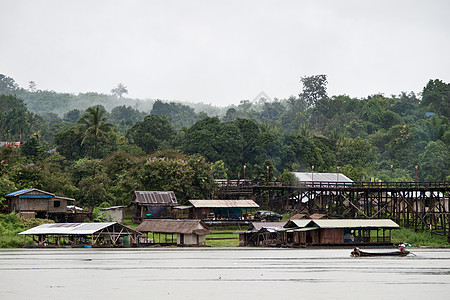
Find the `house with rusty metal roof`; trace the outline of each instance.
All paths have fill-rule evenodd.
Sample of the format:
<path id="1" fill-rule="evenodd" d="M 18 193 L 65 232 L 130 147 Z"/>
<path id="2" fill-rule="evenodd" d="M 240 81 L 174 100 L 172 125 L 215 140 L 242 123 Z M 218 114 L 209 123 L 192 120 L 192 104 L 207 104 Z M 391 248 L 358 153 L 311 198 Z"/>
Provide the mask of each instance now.
<path id="1" fill-rule="evenodd" d="M 42 218 L 51 219 L 59 222 L 66 221 L 68 216 L 68 211 L 67 207 L 69 202 L 75 201 L 75 199 L 65 197 L 57 196 L 55 194 L 34 188 L 29 188 L 16 191 L 5 195 L 7 202 L 9 212 L 15 212 L 20 216 L 24 218 Z"/>
<path id="2" fill-rule="evenodd" d="M 245 200 L 189 200 L 189 202 L 192 206 L 190 213 L 190 218 L 193 219 L 212 220 L 210 219 L 219 220 L 233 220 L 245 218 L 253 210 L 260 207 L 256 202 L 252 200 L 247 199 Z"/>
<path id="3" fill-rule="evenodd" d="M 204 245 L 206 242 L 206 235 L 212 233 L 204 223 L 200 220 L 186 220 L 164 219 L 145 219 L 137 228 L 137 230 L 148 235 L 152 233 L 152 241 L 162 244 L 192 245 Z M 176 234 L 176 239 L 173 238 Z"/>
<path id="4" fill-rule="evenodd" d="M 134 207 L 133 221 L 138 223 L 147 218 L 156 218 L 167 217 L 171 214 L 169 208 L 179 205 L 178 204 L 174 191 L 135 191 L 131 202 Z"/>
<path id="5" fill-rule="evenodd" d="M 116 222 L 104 222 L 102 223 L 61 223 L 43 224 L 19 233 L 19 235 L 24 235 L 25 246 L 40 247 L 107 247 L 130 246 L 135 246 L 139 244 L 139 238 L 143 234 L 131 228 Z M 27 238 L 25 237 L 31 237 L 31 240 Z"/>

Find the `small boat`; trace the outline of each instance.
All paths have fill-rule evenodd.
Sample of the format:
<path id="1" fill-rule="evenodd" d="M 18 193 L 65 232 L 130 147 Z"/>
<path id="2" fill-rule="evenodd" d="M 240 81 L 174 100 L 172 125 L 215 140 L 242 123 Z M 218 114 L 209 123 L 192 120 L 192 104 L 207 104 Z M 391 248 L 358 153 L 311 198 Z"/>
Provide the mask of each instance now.
<path id="1" fill-rule="evenodd" d="M 402 250 L 387 252 L 367 252 L 363 251 L 358 248 L 355 248 L 351 253 L 351 257 L 366 257 L 385 256 L 406 256 L 411 253 L 410 252 L 406 250 Z"/>

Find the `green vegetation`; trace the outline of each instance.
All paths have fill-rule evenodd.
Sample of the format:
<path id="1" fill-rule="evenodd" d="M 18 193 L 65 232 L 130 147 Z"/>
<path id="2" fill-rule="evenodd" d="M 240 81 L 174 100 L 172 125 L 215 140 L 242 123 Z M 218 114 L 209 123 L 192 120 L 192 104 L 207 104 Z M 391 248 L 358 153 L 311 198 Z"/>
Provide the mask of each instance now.
<path id="1" fill-rule="evenodd" d="M 33 227 L 46 223 L 50 223 L 53 221 L 38 219 L 29 219 L 29 220 L 18 217 L 14 212 L 9 214 L 0 214 L 0 248 L 15 248 L 20 247 L 24 245 L 24 237 L 18 234 L 18 233 Z M 32 241 L 31 238 L 27 237 L 26 243 L 31 245 Z"/>
<path id="2" fill-rule="evenodd" d="M 410 244 L 414 247 L 422 246 L 437 247 L 450 247 L 450 243 L 448 241 L 446 236 L 433 235 L 426 231 L 417 231 L 417 233 L 414 229 L 406 228 L 402 228 L 397 230 L 392 230 L 392 241 L 394 244 L 398 244 L 406 242 Z"/>
<path id="3" fill-rule="evenodd" d="M 420 95 L 403 92 L 399 95 L 370 95 L 360 99 L 345 95 L 327 95 L 327 75 L 304 76 L 301 80 L 303 86 L 297 95 L 272 101 L 262 98 L 255 101 L 243 100 L 236 106 L 221 108 L 197 104 L 185 105 L 180 103 L 126 98 L 127 89 L 122 83 L 108 95 L 95 93 L 71 94 L 39 90 L 34 84 L 28 89 L 21 88 L 11 77 L 0 74 L 0 142 L 22 142 L 20 147 L 0 146 L 0 204 L 4 200 L 3 195 L 19 189 L 34 187 L 77 200 L 77 205 L 94 208 L 100 205 L 128 205 L 134 190 L 173 190 L 182 205 L 189 199 L 211 198 L 216 188 L 214 180 L 225 177 L 230 179 L 245 178 L 264 184 L 269 180 L 277 180 L 285 184 L 296 184 L 291 172 L 311 171 L 314 165 L 314 172 L 341 172 L 355 181 L 450 181 L 450 84 L 438 79 L 428 80 Z"/>
<path id="4" fill-rule="evenodd" d="M 235 233 L 237 231 L 235 230 L 223 230 L 217 229 L 219 230 L 212 230 L 214 234 L 207 235 L 206 238 L 206 245 L 212 247 L 238 247 L 239 245 L 239 235 Z"/>

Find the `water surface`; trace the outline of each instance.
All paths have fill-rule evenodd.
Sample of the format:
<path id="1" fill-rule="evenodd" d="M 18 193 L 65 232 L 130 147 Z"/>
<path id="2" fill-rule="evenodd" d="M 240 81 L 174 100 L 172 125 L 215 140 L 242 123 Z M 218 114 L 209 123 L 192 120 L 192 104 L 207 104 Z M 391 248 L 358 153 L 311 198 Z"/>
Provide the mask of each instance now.
<path id="1" fill-rule="evenodd" d="M 174 248 L 130 249 L 95 249 L 26 249 L 0 250 L 0 299 L 257 299 L 349 299 L 353 298 L 374 299 L 450 299 L 450 249 L 413 249 L 416 256 L 398 257 L 350 258 L 350 249 L 272 249 L 238 248 Z"/>

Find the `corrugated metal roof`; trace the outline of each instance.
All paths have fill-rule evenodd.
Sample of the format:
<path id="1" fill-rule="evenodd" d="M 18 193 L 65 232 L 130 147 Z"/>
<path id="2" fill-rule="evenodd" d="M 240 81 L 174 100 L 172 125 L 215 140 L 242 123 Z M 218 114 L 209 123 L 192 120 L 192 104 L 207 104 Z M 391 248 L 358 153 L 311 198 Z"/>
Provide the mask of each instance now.
<path id="1" fill-rule="evenodd" d="M 318 227 L 306 227 L 304 228 L 295 229 L 292 231 L 297 232 L 301 232 L 308 231 L 317 230 L 320 228 Z"/>
<path id="2" fill-rule="evenodd" d="M 155 206 L 173 206 L 178 204 L 176 197 L 173 191 L 135 191 L 134 196 L 134 202 L 138 203 L 142 205 Z"/>
<path id="3" fill-rule="evenodd" d="M 252 228 L 254 230 L 258 231 L 263 228 L 270 229 L 281 229 L 287 223 L 285 222 L 252 222 L 250 228 Z"/>
<path id="4" fill-rule="evenodd" d="M 85 235 L 94 234 L 94 233 L 112 225 L 116 224 L 116 222 L 104 222 L 102 223 L 63 223 L 43 224 L 19 233 L 19 234 L 24 235 L 39 235 L 43 234 L 50 235 Z"/>
<path id="5" fill-rule="evenodd" d="M 24 189 L 13 192 L 6 195 L 4 196 L 7 197 L 12 197 L 16 196 L 25 197 L 53 197 L 54 195 L 54 194 L 47 192 L 34 188 L 30 188 L 28 189 Z M 32 194 L 28 195 L 29 192 L 31 192 L 34 191 L 41 193 L 39 194 Z"/>
<path id="6" fill-rule="evenodd" d="M 284 228 L 303 228 L 307 227 L 314 226 L 322 228 L 384 228 L 397 228 L 401 227 L 390 219 L 301 219 L 299 220 L 291 220 L 287 222 Z"/>
<path id="7" fill-rule="evenodd" d="M 321 219 L 317 220 L 312 220 L 318 227 L 323 228 L 399 228 L 400 226 L 393 221 L 389 219 Z"/>
<path id="8" fill-rule="evenodd" d="M 101 208 L 100 211 L 104 211 L 113 210 L 126 208 L 126 206 L 111 206 L 113 207 Z"/>
<path id="9" fill-rule="evenodd" d="M 323 173 L 303 172 L 293 172 L 293 173 L 301 183 L 310 183 L 315 182 L 313 183 L 324 182 L 328 182 L 339 183 L 337 182 L 344 184 L 353 183 L 355 182 L 343 174 L 341 173 Z"/>
<path id="10" fill-rule="evenodd" d="M 197 234 L 210 234 L 212 233 L 204 224 L 201 220 L 176 220 L 151 219 L 147 220 L 144 220 L 137 228 L 138 231 L 143 232 L 166 233 Z"/>
<path id="11" fill-rule="evenodd" d="M 309 223 L 313 221 L 314 220 L 308 219 L 295 219 L 287 222 L 284 227 L 287 228 L 291 228 L 298 227 L 302 228 L 307 226 Z"/>
<path id="12" fill-rule="evenodd" d="M 196 208 L 258 208 L 259 206 L 257 203 L 252 200 L 189 200 L 190 203 Z"/>

